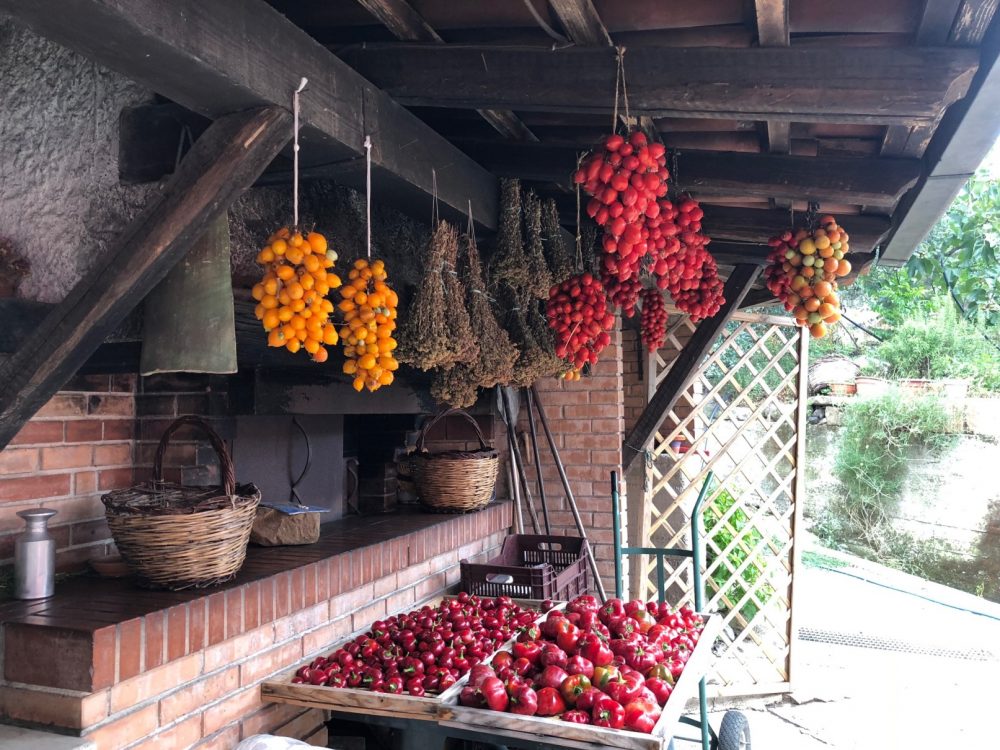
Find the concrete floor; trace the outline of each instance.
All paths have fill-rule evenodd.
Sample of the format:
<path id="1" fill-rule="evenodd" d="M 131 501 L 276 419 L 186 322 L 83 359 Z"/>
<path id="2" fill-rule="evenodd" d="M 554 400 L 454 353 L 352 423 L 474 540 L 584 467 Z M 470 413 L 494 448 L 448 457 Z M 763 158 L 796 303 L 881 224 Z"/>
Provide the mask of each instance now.
<path id="1" fill-rule="evenodd" d="M 994 723 L 996 686 L 1000 673 L 1000 607 L 972 596 L 861 561 L 846 559 L 850 566 L 834 570 L 802 568 L 796 591 L 798 625 L 838 640 L 864 645 L 847 645 L 801 640 L 794 667 L 795 693 L 778 704 L 747 703 L 742 709 L 750 717 L 753 749 L 760 750 L 938 750 L 945 748 L 1000 748 L 1000 735 Z M 695 747 L 690 742 L 677 742 L 677 750 Z M 717 727 L 723 713 L 712 714 L 713 725 Z"/>

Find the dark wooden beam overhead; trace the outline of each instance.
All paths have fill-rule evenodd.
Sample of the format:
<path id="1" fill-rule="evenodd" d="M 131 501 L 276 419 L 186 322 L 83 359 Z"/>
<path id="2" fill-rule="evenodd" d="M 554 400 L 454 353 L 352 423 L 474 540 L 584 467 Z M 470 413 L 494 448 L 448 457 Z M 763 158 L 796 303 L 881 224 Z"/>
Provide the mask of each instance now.
<path id="1" fill-rule="evenodd" d="M 665 418 L 695 377 L 702 361 L 729 319 L 739 308 L 762 269 L 756 265 L 738 265 L 726 282 L 724 290 L 725 303 L 716 315 L 701 322 L 676 358 L 671 368 L 630 431 L 623 440 L 622 451 L 622 472 L 627 472 L 635 458 L 644 451 Z"/>
<path id="2" fill-rule="evenodd" d="M 995 16 L 1000 0 L 962 0 L 961 6 L 950 31 L 948 41 L 953 45 L 972 46 L 979 45 L 983 40 Z"/>
<path id="3" fill-rule="evenodd" d="M 790 123 L 786 121 L 773 120 L 769 120 L 766 125 L 768 144 L 767 142 L 768 149 L 771 153 L 778 154 L 788 154 L 790 150 Z"/>
<path id="4" fill-rule="evenodd" d="M 898 124 L 911 124 L 933 119 L 965 93 L 978 65 L 978 51 L 954 48 L 854 48 L 849 54 L 816 47 L 756 48 L 745 49 L 634 47 L 627 54 L 631 111 L 638 115 L 770 119 Z M 342 58 L 400 102 L 412 106 L 471 108 L 493 107 L 558 112 L 610 112 L 614 105 L 616 54 L 613 49 L 590 47 L 549 48 L 448 45 L 367 44 L 342 50 Z"/>
<path id="5" fill-rule="evenodd" d="M 217 120 L 193 146 L 163 190 L 155 194 L 145 211 L 127 226 L 114 246 L 45 318 L 34 333 L 31 345 L 22 345 L 0 370 L 0 449 L 6 446 L 27 420 L 87 361 L 109 334 L 183 256 L 212 220 L 225 213 L 238 196 L 251 184 L 291 138 L 291 114 L 285 109 L 270 107 L 225 116 Z"/>
<path id="6" fill-rule="evenodd" d="M 960 6 L 962 5 L 962 0 L 925 0 L 924 6 L 914 40 L 917 45 L 926 46 L 938 46 L 948 44 L 950 33 Z"/>
<path id="7" fill-rule="evenodd" d="M 428 216 L 432 190 L 432 168 L 437 172 L 438 193 L 445 216 L 465 218 L 470 198 L 476 218 L 488 229 L 495 229 L 498 193 L 496 179 L 262 0 L 131 0 L 124 2 L 109 0 L 0 0 L 0 10 L 49 38 L 127 76 L 191 110 L 211 118 L 242 109 L 265 105 L 290 106 L 292 93 L 303 76 L 310 82 L 302 97 L 302 166 L 340 164 L 339 183 L 364 188 L 364 136 L 373 136 L 373 181 L 377 199 L 422 217 Z"/>
<path id="8" fill-rule="evenodd" d="M 705 216 L 702 222 L 706 233 L 714 239 L 748 243 L 766 244 L 770 238 L 793 226 L 793 218 L 789 210 L 766 210 L 721 206 L 705 206 Z M 840 216 L 838 220 L 849 232 L 851 249 L 856 252 L 867 252 L 880 243 L 893 227 L 888 216 L 870 214 L 860 215 Z M 796 222 L 801 223 L 801 217 L 797 217 Z"/>
<path id="9" fill-rule="evenodd" d="M 567 35 L 575 44 L 587 46 L 610 46 L 612 42 L 609 34 L 591 0 L 548 0 Z"/>
<path id="10" fill-rule="evenodd" d="M 755 0 L 756 23 L 758 34 L 758 44 L 763 47 L 781 47 L 789 45 L 790 38 L 788 16 L 788 0 Z"/>
<path id="11" fill-rule="evenodd" d="M 357 0 L 360 4 L 388 28 L 399 40 L 443 44 L 444 40 L 406 0 Z M 506 138 L 521 141 L 537 141 L 538 139 L 522 121 L 512 111 L 483 109 L 478 112 L 494 129 Z"/>
<path id="12" fill-rule="evenodd" d="M 678 158 L 678 168 L 674 178 L 677 189 L 703 196 L 735 195 L 834 202 L 892 207 L 905 191 L 914 185 L 921 174 L 920 160 L 845 157 L 841 156 L 805 157 L 780 154 L 763 154 L 703 151 L 682 151 Z M 523 179 L 569 185 L 578 149 L 549 147 L 545 145 L 497 143 L 468 144 L 458 140 L 461 146 L 488 169 L 501 176 L 515 176 Z"/>
<path id="13" fill-rule="evenodd" d="M 365 9 L 379 20 L 393 35 L 402 40 L 443 43 L 443 39 L 406 0 L 357 0 Z"/>

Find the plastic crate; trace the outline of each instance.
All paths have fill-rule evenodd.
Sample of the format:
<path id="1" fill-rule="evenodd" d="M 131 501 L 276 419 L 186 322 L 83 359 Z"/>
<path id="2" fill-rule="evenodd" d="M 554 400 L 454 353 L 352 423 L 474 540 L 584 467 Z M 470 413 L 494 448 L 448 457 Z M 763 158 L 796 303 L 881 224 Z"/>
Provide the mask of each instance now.
<path id="1" fill-rule="evenodd" d="M 462 591 L 482 596 L 509 596 L 513 598 L 567 600 L 588 592 L 587 541 L 581 537 L 538 535 L 508 535 L 504 541 L 500 555 L 484 564 L 476 564 L 465 561 L 460 562 Z"/>

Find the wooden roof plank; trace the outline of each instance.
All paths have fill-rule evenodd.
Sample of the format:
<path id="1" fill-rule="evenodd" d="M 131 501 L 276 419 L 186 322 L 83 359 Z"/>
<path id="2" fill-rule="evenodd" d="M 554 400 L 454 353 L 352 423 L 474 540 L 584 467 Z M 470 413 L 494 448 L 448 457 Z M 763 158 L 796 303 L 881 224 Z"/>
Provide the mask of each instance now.
<path id="1" fill-rule="evenodd" d="M 478 221 L 488 229 L 495 229 L 498 195 L 497 182 L 493 176 L 261 0 L 170 0 L 131 0 L 125 3 L 108 0 L 0 0 L 0 11 L 6 12 L 41 34 L 119 72 L 198 113 L 212 118 L 243 109 L 265 105 L 291 106 L 291 94 L 303 76 L 310 82 L 301 100 L 303 165 L 340 162 L 345 168 L 338 181 L 354 187 L 364 187 L 364 136 L 373 136 L 373 178 L 380 200 L 420 216 L 426 216 L 432 195 L 432 168 L 436 170 L 443 214 L 457 219 L 466 216 L 470 198 Z"/>
<path id="2" fill-rule="evenodd" d="M 701 196 L 741 195 L 758 197 L 812 200 L 885 206 L 890 208 L 920 178 L 922 166 L 920 160 L 821 156 L 814 157 L 779 154 L 758 154 L 706 151 L 680 151 L 673 179 L 677 189 Z M 544 144 L 470 143 L 456 141 L 489 169 L 498 175 L 568 185 L 579 149 L 571 147 L 554 148 Z"/>
<path id="3" fill-rule="evenodd" d="M 357 0 L 361 5 L 384 24 L 398 39 L 405 40 L 441 44 L 445 41 L 406 0 Z M 508 110 L 479 109 L 477 113 L 504 137 L 512 140 L 537 142 L 538 138 L 529 129 L 514 113 Z"/>
<path id="4" fill-rule="evenodd" d="M 765 47 L 773 46 L 777 47 L 788 46 L 790 40 L 788 10 L 789 0 L 755 0 L 756 21 L 759 45 Z"/>
<path id="5" fill-rule="evenodd" d="M 825 120 L 887 124 L 908 124 L 933 118 L 965 93 L 979 64 L 977 50 L 954 48 L 856 48 L 849 55 L 832 54 L 821 48 L 794 47 L 737 49 L 638 47 L 629 50 L 626 60 L 631 110 L 638 115 L 768 119 L 774 117 L 791 121 Z M 407 105 L 467 108 L 495 107 L 566 112 L 610 112 L 613 108 L 617 63 L 614 49 L 587 47 L 550 48 L 447 45 L 370 44 L 344 49 L 340 56 L 398 101 Z"/>

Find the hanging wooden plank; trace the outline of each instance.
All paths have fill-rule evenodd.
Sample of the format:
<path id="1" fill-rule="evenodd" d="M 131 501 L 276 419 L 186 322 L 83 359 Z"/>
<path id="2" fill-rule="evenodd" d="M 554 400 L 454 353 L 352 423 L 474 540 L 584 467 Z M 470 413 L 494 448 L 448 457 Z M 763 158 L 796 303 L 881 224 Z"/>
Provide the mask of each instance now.
<path id="1" fill-rule="evenodd" d="M 848 54 L 815 47 L 729 49 L 715 48 L 675 48 L 644 46 L 630 48 L 626 59 L 631 110 L 638 115 L 768 119 L 769 115 L 796 122 L 824 121 L 910 124 L 935 117 L 965 93 L 978 66 L 977 50 L 950 48 L 855 48 Z M 470 108 L 494 107 L 555 112 L 610 112 L 614 104 L 616 55 L 613 49 L 594 47 L 549 48 L 454 45 L 367 44 L 342 50 L 343 59 L 401 103 L 411 106 Z M 835 81 L 837 90 L 851 93 L 847 96 L 832 96 L 829 87 L 816 85 L 815 81 Z"/>
<path id="2" fill-rule="evenodd" d="M 303 167 L 338 165 L 337 182 L 363 190 L 365 183 L 364 136 L 373 136 L 373 178 L 382 200 L 423 219 L 428 213 L 433 189 L 432 170 L 436 170 L 439 198 L 444 216 L 465 221 L 471 199 L 475 218 L 485 229 L 495 229 L 498 194 L 496 179 L 414 115 L 387 96 L 263 0 L 131 0 L 124 2 L 109 0 L 0 0 L 0 9 L 38 33 L 122 74 L 195 112 L 211 118 L 247 108 L 272 105 L 289 106 L 292 92 L 304 76 L 310 81 L 301 101 Z"/>
<path id="3" fill-rule="evenodd" d="M 567 35 L 573 42 L 579 45 L 598 46 L 610 46 L 612 42 L 607 30 L 591 0 L 548 0 Z"/>
<path id="4" fill-rule="evenodd" d="M 717 152 L 711 151 L 682 151 L 678 157 L 674 182 L 678 190 L 700 196 L 720 196 L 733 195 L 857 204 L 891 207 L 922 175 L 922 166 L 920 160 L 821 156 L 813 157 L 782 154 Z M 569 186 L 580 148 L 554 147 L 547 144 L 485 143 L 461 143 L 467 152 L 495 174 Z"/>
<path id="5" fill-rule="evenodd" d="M 737 266 L 727 281 L 724 289 L 725 303 L 716 315 L 700 323 L 678 356 L 671 369 L 623 441 L 623 471 L 627 471 L 635 459 L 654 436 L 661 423 L 696 376 L 701 362 L 726 324 L 739 307 L 762 269 L 758 266 L 743 264 Z"/>
<path id="6" fill-rule="evenodd" d="M 225 116 L 216 121 L 194 145 L 162 192 L 155 196 L 145 211 L 127 226 L 115 245 L 45 318 L 32 338 L 45 344 L 25 343 L 4 365 L 0 373 L 0 449 L 4 448 L 20 428 L 76 371 L 95 352 L 107 336 L 183 256 L 212 220 L 226 212 L 243 190 L 248 188 L 291 137 L 291 116 L 285 109 L 270 107 Z"/>
<path id="7" fill-rule="evenodd" d="M 360 4 L 380 21 L 400 40 L 443 44 L 444 40 L 406 0 L 357 0 Z M 485 109 L 478 113 L 498 132 L 506 138 L 515 140 L 534 141 L 539 140 L 514 113 L 508 110 L 495 110 Z"/>

